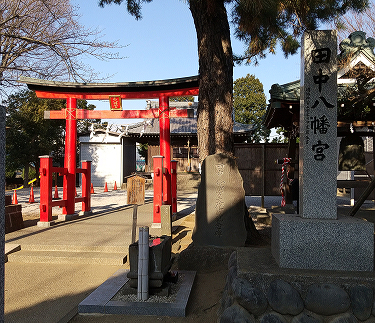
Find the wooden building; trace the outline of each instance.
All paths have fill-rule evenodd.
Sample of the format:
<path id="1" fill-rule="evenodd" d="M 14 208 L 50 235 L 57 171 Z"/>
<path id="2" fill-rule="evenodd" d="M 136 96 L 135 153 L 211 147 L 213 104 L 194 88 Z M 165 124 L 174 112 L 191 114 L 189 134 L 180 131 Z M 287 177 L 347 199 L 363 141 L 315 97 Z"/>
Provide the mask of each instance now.
<path id="1" fill-rule="evenodd" d="M 153 168 L 153 161 L 152 156 L 160 155 L 159 142 L 159 119 L 145 119 L 144 121 L 133 124 L 121 126 L 115 126 L 109 131 L 102 129 L 98 129 L 94 130 L 90 133 L 79 136 L 80 146 L 80 160 L 92 160 L 92 181 L 95 186 L 103 186 L 105 182 L 110 183 L 117 182 L 117 185 L 121 185 L 127 176 L 136 171 L 136 143 L 148 143 L 148 155 L 146 161 L 145 172 L 152 172 Z M 196 116 L 197 102 L 170 102 L 170 108 L 191 108 L 194 112 L 194 118 L 170 118 L 171 147 L 171 158 L 178 161 L 177 169 L 179 172 L 186 171 L 199 172 L 199 164 L 197 144 L 197 121 Z M 234 122 L 234 139 L 235 143 L 244 143 L 253 130 L 252 125 L 247 125 Z M 158 101 L 148 101 L 146 109 L 158 108 Z"/>
<path id="2" fill-rule="evenodd" d="M 366 158 L 366 169 L 363 175 L 367 183 L 374 172 L 374 154 L 373 143 L 375 119 L 375 102 L 374 98 L 375 80 L 375 40 L 371 38 L 366 38 L 366 34 L 360 30 L 352 33 L 349 37 L 341 42 L 339 46 L 337 82 L 338 89 L 337 98 L 338 120 L 337 125 L 338 147 L 342 138 L 347 138 L 352 134 L 363 138 Z M 296 141 L 299 135 L 300 109 L 300 80 L 280 85 L 275 83 L 270 90 L 270 102 L 264 123 L 268 129 L 282 127 L 289 140 L 289 145 L 287 157 L 298 160 L 298 145 Z M 352 181 L 338 181 L 338 187 L 344 187 L 365 186 Z M 292 165 L 291 178 L 298 177 L 297 164 Z M 354 95 L 361 100 L 353 99 Z M 361 174 L 357 174 L 359 179 Z"/>

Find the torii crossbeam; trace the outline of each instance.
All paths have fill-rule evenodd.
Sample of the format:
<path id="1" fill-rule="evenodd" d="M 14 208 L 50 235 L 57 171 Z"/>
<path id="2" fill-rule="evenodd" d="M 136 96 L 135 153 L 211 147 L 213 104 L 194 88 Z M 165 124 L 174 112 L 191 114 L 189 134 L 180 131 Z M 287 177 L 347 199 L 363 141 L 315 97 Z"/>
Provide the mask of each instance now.
<path id="1" fill-rule="evenodd" d="M 35 91 L 38 98 L 59 99 L 67 99 L 67 108 L 60 111 L 46 111 L 45 119 L 66 119 L 65 153 L 64 166 L 66 170 L 64 176 L 63 199 L 67 201 L 63 210 L 63 214 L 72 215 L 75 211 L 75 203 L 76 151 L 77 129 L 77 119 L 112 119 L 135 118 L 159 118 L 160 132 L 160 153 L 164 158 L 164 175 L 161 201 L 157 201 L 154 189 L 154 210 L 153 223 L 161 223 L 160 208 L 161 204 L 172 205 L 170 176 L 171 172 L 170 137 L 170 118 L 193 117 L 192 111 L 188 109 L 169 109 L 169 97 L 196 95 L 199 93 L 198 76 L 184 78 L 138 82 L 110 83 L 84 83 L 58 82 L 27 78 L 21 78 L 20 82 L 27 84 L 28 88 Z M 109 100 L 114 97 L 119 100 L 124 99 L 159 99 L 159 108 L 147 110 L 119 110 L 113 111 L 105 110 L 101 111 L 77 109 L 77 99 L 90 100 Z M 158 208 L 155 204 L 161 203 Z"/>

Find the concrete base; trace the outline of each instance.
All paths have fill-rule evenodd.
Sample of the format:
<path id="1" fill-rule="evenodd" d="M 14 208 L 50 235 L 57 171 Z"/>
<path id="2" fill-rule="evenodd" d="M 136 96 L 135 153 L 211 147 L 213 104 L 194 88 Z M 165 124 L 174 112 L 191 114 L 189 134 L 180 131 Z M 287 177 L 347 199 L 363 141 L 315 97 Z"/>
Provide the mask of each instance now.
<path id="1" fill-rule="evenodd" d="M 68 221 L 79 218 L 77 214 L 61 214 L 59 215 L 58 216 L 58 220 L 61 221 Z"/>
<path id="2" fill-rule="evenodd" d="M 128 270 L 120 269 L 110 278 L 100 286 L 84 300 L 78 305 L 78 314 L 117 314 L 140 315 L 176 316 L 181 317 L 185 316 L 186 307 L 196 273 L 189 271 L 179 271 L 179 274 L 184 274 L 184 278 L 173 302 L 168 303 L 143 301 L 134 302 L 116 301 L 112 300 L 116 293 L 125 285 L 128 280 L 127 275 Z"/>
<path id="3" fill-rule="evenodd" d="M 357 271 L 372 271 L 374 267 L 374 224 L 363 220 L 351 217 L 340 217 L 334 220 L 328 219 L 309 219 L 303 218 L 298 215 L 274 214 L 272 220 L 272 253 L 276 261 L 281 268 Z"/>
<path id="4" fill-rule="evenodd" d="M 38 227 L 43 227 L 41 228 L 49 227 L 55 224 L 55 221 L 48 221 L 46 222 L 38 221 L 37 224 Z"/>
<path id="5" fill-rule="evenodd" d="M 91 211 L 80 211 L 78 215 L 81 216 L 90 216 L 94 213 Z"/>
<path id="6" fill-rule="evenodd" d="M 7 262 L 8 260 L 8 254 L 10 254 L 21 250 L 21 246 L 18 244 L 5 243 L 5 247 L 4 254 L 5 252 L 4 258 L 4 262 Z"/>

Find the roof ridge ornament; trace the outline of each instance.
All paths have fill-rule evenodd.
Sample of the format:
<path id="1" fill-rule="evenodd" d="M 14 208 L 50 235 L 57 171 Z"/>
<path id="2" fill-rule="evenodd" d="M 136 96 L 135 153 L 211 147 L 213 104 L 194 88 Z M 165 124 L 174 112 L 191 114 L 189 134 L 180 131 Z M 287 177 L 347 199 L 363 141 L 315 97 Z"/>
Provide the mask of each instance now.
<path id="1" fill-rule="evenodd" d="M 375 60 L 374 47 L 375 49 L 375 39 L 370 37 L 366 39 L 366 33 L 362 31 L 355 31 L 350 34 L 348 38 L 345 39 L 339 44 L 340 54 L 339 56 L 343 58 L 344 57 L 352 55 L 358 52 L 358 51 L 362 51 L 369 55 L 373 59 Z"/>

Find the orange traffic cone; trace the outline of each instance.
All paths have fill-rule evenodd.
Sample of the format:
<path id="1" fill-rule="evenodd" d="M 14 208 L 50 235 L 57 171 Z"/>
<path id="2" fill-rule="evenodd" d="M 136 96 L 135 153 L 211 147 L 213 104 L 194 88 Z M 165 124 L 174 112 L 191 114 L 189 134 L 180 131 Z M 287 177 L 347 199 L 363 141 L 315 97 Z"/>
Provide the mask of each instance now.
<path id="1" fill-rule="evenodd" d="M 55 185 L 55 188 L 54 195 L 53 199 L 59 199 L 59 197 L 57 185 Z"/>
<path id="2" fill-rule="evenodd" d="M 95 194 L 94 190 L 93 183 L 91 183 L 91 189 L 90 194 Z"/>
<path id="3" fill-rule="evenodd" d="M 15 189 L 14 191 L 12 200 L 12 204 L 16 204 L 14 205 L 18 204 L 17 193 Z"/>
<path id="4" fill-rule="evenodd" d="M 34 194 L 33 190 L 33 186 L 31 186 L 30 191 L 29 203 L 35 203 Z"/>
<path id="5" fill-rule="evenodd" d="M 104 192 L 108 192 L 108 189 L 107 182 L 105 182 Z"/>
<path id="6" fill-rule="evenodd" d="M 114 186 L 113 190 L 117 190 L 117 187 L 116 180 Z"/>

